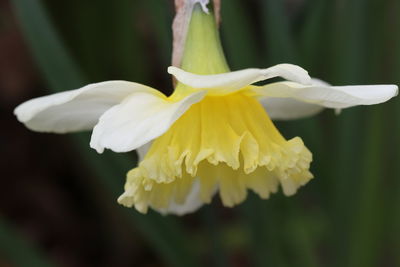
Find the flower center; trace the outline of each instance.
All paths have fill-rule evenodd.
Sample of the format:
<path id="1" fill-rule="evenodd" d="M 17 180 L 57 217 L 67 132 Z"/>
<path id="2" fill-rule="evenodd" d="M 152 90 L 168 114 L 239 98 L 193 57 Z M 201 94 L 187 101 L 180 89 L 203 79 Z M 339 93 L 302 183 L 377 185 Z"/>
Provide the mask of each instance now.
<path id="1" fill-rule="evenodd" d="M 271 193 L 276 192 L 280 182 L 286 195 L 294 194 L 299 186 L 303 185 L 312 178 L 312 174 L 308 171 L 312 156 L 299 137 L 287 141 L 282 137 L 259 102 L 254 98 L 241 92 L 224 96 L 208 96 L 200 102 L 194 105 L 180 118 L 173 125 L 165 134 L 155 140 L 143 161 L 136 168 L 129 172 L 124 194 L 120 197 L 119 202 L 127 206 L 135 206 L 139 211 L 146 212 L 149 206 L 161 210 L 174 203 L 179 204 L 184 203 L 192 188 L 194 183 L 198 183 L 200 187 L 196 196 L 201 202 L 209 203 L 215 191 L 219 189 L 221 199 L 225 206 L 232 206 L 241 202 L 245 199 L 248 189 L 253 190 L 263 198 L 268 198 Z"/>

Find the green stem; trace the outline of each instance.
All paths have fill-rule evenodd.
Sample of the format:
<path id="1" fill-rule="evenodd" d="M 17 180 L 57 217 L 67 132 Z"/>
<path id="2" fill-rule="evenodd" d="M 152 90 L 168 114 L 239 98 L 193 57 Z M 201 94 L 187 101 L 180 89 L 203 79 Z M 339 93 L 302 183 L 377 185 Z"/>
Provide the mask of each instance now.
<path id="1" fill-rule="evenodd" d="M 213 74 L 229 72 L 229 68 L 225 58 L 214 16 L 212 12 L 208 14 L 202 10 L 199 4 L 196 4 L 193 10 L 186 38 L 183 56 L 181 64 L 181 68 L 186 71 L 198 74 Z"/>

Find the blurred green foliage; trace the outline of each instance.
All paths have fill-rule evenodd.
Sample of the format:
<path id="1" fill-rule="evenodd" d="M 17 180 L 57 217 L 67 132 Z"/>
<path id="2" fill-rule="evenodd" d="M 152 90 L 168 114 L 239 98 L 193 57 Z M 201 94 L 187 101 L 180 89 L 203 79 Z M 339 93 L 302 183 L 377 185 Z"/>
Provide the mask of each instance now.
<path id="1" fill-rule="evenodd" d="M 298 192 L 294 197 L 286 198 L 280 193 L 263 202 L 251 194 L 245 203 L 231 210 L 223 209 L 216 203 L 182 219 L 170 216 L 164 217 L 152 212 L 142 216 L 132 209 L 108 207 L 106 213 L 123 221 L 122 226 L 135 228 L 160 258 L 160 265 L 179 266 L 201 266 L 207 263 L 213 266 L 344 266 L 355 267 L 382 266 L 400 266 L 400 142 L 400 100 L 396 99 L 382 105 L 344 110 L 339 117 L 329 110 L 313 118 L 276 123 L 287 138 L 301 136 L 314 155 L 312 170 L 316 178 Z M 253 1 L 225 0 L 222 4 L 221 37 L 232 69 L 251 67 L 265 67 L 282 62 L 294 63 L 305 67 L 311 75 L 335 84 L 400 83 L 400 1 L 382 0 L 363 0 Z M 172 91 L 170 79 L 165 71 L 170 62 L 171 38 L 170 26 L 173 15 L 173 3 L 159 0 L 137 1 L 122 0 L 118 1 L 97 0 L 96 4 L 75 0 L 67 1 L 13 0 L 13 6 L 26 40 L 50 92 L 73 89 L 88 83 L 113 79 L 127 79 L 147 84 L 168 93 Z M 78 152 L 92 168 L 97 180 L 87 182 L 94 186 L 102 186 L 106 195 L 96 195 L 103 202 L 113 202 L 122 190 L 125 172 L 134 166 L 135 155 L 116 155 L 110 152 L 100 156 L 88 148 L 89 135 L 74 135 Z M 38 254 L 34 244 L 24 246 L 24 250 L 12 249 L 22 246 L 19 241 L 11 242 L 14 232 L 0 223 L 0 231 L 6 233 L 7 238 L 0 238 L 0 248 L 7 246 L 6 257 L 17 266 L 45 266 L 45 264 L 32 264 L 42 259 L 44 252 Z M 32 259 L 31 264 L 18 261 L 18 250 L 21 258 Z"/>

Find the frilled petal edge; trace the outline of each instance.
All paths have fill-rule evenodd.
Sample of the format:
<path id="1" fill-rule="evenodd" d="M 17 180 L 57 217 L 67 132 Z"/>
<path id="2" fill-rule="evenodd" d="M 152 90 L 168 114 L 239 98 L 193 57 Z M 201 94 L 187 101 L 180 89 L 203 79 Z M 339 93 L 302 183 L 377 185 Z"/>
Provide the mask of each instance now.
<path id="1" fill-rule="evenodd" d="M 281 64 L 265 69 L 257 69 L 253 68 L 219 74 L 209 75 L 201 75 L 190 73 L 176 67 L 168 67 L 168 73 L 172 74 L 179 82 L 193 88 L 203 89 L 207 90 L 209 95 L 222 95 L 231 93 L 244 88 L 249 85 L 256 82 L 280 76 L 285 79 L 303 84 L 310 84 L 311 79 L 307 72 L 307 71 L 296 65 L 288 64 Z"/>
<path id="2" fill-rule="evenodd" d="M 136 149 L 141 146 L 158 137 L 167 131 L 170 127 L 191 105 L 200 101 L 204 96 L 206 92 L 197 92 L 189 95 L 177 102 L 172 101 L 167 98 L 144 92 L 140 92 L 132 94 L 119 104 L 106 111 L 100 118 L 98 123 L 94 128 L 91 139 L 90 146 L 95 149 L 101 154 L 105 148 L 113 150 L 115 152 L 127 152 Z"/>
<path id="3" fill-rule="evenodd" d="M 72 132 L 92 129 L 97 122 L 100 116 L 107 110 L 113 106 L 120 103 L 123 99 L 134 92 L 143 91 L 156 93 L 157 91 L 149 87 L 136 83 L 124 81 L 108 81 L 88 85 L 79 89 L 71 90 L 37 98 L 30 100 L 19 105 L 14 111 L 19 121 L 23 123 L 30 129 L 35 131 L 61 133 Z"/>
<path id="4" fill-rule="evenodd" d="M 369 105 L 383 103 L 397 95 L 398 91 L 398 87 L 395 85 L 366 85 L 344 86 L 308 85 L 304 85 L 292 82 L 277 82 L 261 87 L 254 87 L 250 90 L 256 95 L 261 96 L 281 98 L 292 98 L 296 100 L 308 103 L 315 104 L 325 107 L 338 109 L 361 105 Z"/>

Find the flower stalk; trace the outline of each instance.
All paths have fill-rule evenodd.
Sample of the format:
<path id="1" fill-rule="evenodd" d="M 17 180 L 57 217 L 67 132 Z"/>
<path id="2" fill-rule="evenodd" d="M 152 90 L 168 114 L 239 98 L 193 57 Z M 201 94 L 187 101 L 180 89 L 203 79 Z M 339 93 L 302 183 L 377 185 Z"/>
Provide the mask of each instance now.
<path id="1" fill-rule="evenodd" d="M 199 3 L 194 6 L 194 7 L 187 33 L 181 65 L 181 69 L 185 70 L 185 71 L 203 75 L 224 73 L 230 71 L 222 48 L 220 38 L 215 19 L 211 11 L 208 13 L 204 12 Z"/>

